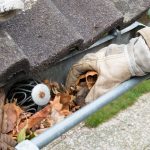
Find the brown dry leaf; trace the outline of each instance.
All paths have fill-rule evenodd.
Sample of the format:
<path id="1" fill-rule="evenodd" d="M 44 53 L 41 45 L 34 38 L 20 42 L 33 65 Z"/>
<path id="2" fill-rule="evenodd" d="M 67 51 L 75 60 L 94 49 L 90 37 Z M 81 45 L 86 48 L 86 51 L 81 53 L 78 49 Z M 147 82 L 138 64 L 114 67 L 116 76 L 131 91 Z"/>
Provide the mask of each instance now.
<path id="1" fill-rule="evenodd" d="M 42 121 L 40 125 L 40 129 L 51 127 L 51 126 L 53 123 L 53 122 L 50 116 L 47 117 L 47 118 Z"/>
<path id="2" fill-rule="evenodd" d="M 95 71 L 88 71 L 85 75 L 86 77 L 90 76 L 94 76 L 99 74 Z"/>
<path id="3" fill-rule="evenodd" d="M 20 116 L 19 118 L 21 120 L 19 121 L 23 121 L 30 118 L 33 114 L 30 112 L 23 112 Z"/>
<path id="4" fill-rule="evenodd" d="M 37 125 L 41 123 L 41 121 L 45 119 L 51 112 L 51 105 L 49 104 L 41 110 L 36 113 L 33 115 L 28 119 L 28 123 L 27 128 L 30 129 Z M 18 132 L 23 128 L 26 126 L 26 119 L 25 121 L 20 123 L 18 128 Z"/>
<path id="5" fill-rule="evenodd" d="M 42 82 L 48 86 L 51 91 L 52 89 L 52 91 L 55 95 L 61 92 L 59 92 L 60 87 L 58 83 L 56 82 L 52 82 L 48 80 L 45 80 Z"/>
<path id="6" fill-rule="evenodd" d="M 51 89 L 54 94 L 56 95 L 60 93 L 57 88 L 53 88 Z"/>
<path id="7" fill-rule="evenodd" d="M 72 112 L 70 110 L 70 103 L 73 101 L 74 97 L 73 96 L 68 94 L 69 93 L 62 93 L 61 95 L 61 99 L 60 97 L 61 101 L 59 101 L 63 104 L 63 108 L 60 113 L 61 115 L 66 116 L 70 115 Z"/>
<path id="8" fill-rule="evenodd" d="M 72 98 L 71 95 L 70 95 L 67 93 L 61 93 L 59 94 L 60 96 L 60 103 L 62 103 L 64 105 L 69 105 L 71 101 Z"/>
<path id="9" fill-rule="evenodd" d="M 48 80 L 44 80 L 43 83 L 47 85 L 49 88 L 50 89 L 55 88 L 60 89 L 60 87 L 58 83 L 56 82 L 52 82 Z"/>
<path id="10" fill-rule="evenodd" d="M 48 86 L 50 82 L 50 81 L 46 79 L 47 80 L 45 80 L 42 82 Z"/>
<path id="11" fill-rule="evenodd" d="M 95 83 L 97 79 L 98 73 L 95 71 L 89 71 L 85 74 L 86 78 L 86 82 L 89 90 L 90 89 L 91 89 Z"/>
<path id="12" fill-rule="evenodd" d="M 51 102 L 52 110 L 51 117 L 52 121 L 52 125 L 57 123 L 61 121 L 66 117 L 64 116 L 68 116 L 68 115 L 72 113 L 69 111 L 69 109 L 70 101 L 72 100 L 72 96 L 67 92 L 68 93 L 60 93 L 56 95 L 55 96 L 54 100 L 52 101 Z"/>
<path id="13" fill-rule="evenodd" d="M 60 84 L 60 92 L 63 93 L 69 94 L 69 92 L 63 84 Z"/>
<path id="14" fill-rule="evenodd" d="M 3 118 L 2 133 L 7 133 L 13 130 L 16 125 L 21 113 L 23 113 L 23 110 L 19 107 L 15 105 L 17 104 L 13 103 L 7 103 L 9 104 L 5 104 L 3 108 L 4 113 Z"/>
<path id="15" fill-rule="evenodd" d="M 58 83 L 49 81 L 48 80 L 44 80 L 44 82 L 52 91 L 53 96 L 52 97 L 53 101 L 52 101 L 44 108 L 38 112 L 34 114 L 30 114 L 22 115 L 27 112 L 23 112 L 21 116 L 19 112 L 19 108 L 15 110 L 16 112 L 16 116 L 18 116 L 19 114 L 19 119 L 17 128 L 14 129 L 13 132 L 10 132 L 13 137 L 15 137 L 21 129 L 23 129 L 27 124 L 27 131 L 34 131 L 38 133 L 40 133 L 44 131 L 48 128 L 57 123 L 61 121 L 67 116 L 76 111 L 80 108 L 85 104 L 85 98 L 89 90 L 94 84 L 96 82 L 97 76 L 97 72 L 93 71 L 90 71 L 85 74 L 80 76 L 77 81 L 75 87 L 69 91 L 65 89 L 65 87 L 59 85 Z M 6 114 L 5 117 L 7 119 Z"/>
<path id="16" fill-rule="evenodd" d="M 76 104 L 75 103 L 75 98 L 74 100 L 70 102 L 69 109 L 71 112 L 74 112 L 76 111 L 81 107 Z"/>
<path id="17" fill-rule="evenodd" d="M 76 82 L 76 86 L 83 87 L 87 86 L 90 90 L 95 83 L 97 79 L 98 73 L 95 71 L 88 71 L 88 72 L 82 75 L 80 75 Z"/>
<path id="18" fill-rule="evenodd" d="M 5 101 L 5 94 L 3 89 L 1 87 L 0 90 L 0 109 L 2 109 Z"/>
<path id="19" fill-rule="evenodd" d="M 61 99 L 60 95 L 56 95 L 53 101 L 51 101 L 52 110 L 53 109 L 54 109 L 59 112 L 60 111 L 62 110 L 63 106 L 64 105 L 60 103 L 60 97 Z"/>
<path id="20" fill-rule="evenodd" d="M 64 109 L 60 111 L 60 115 L 67 116 L 71 114 L 72 114 L 68 109 Z"/>
<path id="21" fill-rule="evenodd" d="M 3 121 L 3 109 L 5 98 L 5 94 L 3 89 L 1 87 L 0 90 L 0 133 L 1 133 Z"/>
<path id="22" fill-rule="evenodd" d="M 12 137 L 6 134 L 0 134 L 0 140 L 1 142 L 13 147 L 17 144 L 16 141 L 11 138 Z"/>
<path id="23" fill-rule="evenodd" d="M 74 101 L 76 105 L 77 106 L 81 106 L 82 108 L 85 104 L 85 99 L 90 89 L 92 88 L 96 81 L 98 76 L 98 73 L 95 71 L 89 71 L 84 74 L 80 75 L 76 82 L 76 86 L 74 91 L 72 90 L 73 92 L 71 93 L 75 93 L 76 99 Z M 77 109 L 73 109 L 72 107 L 72 111 L 76 110 Z"/>
<path id="24" fill-rule="evenodd" d="M 60 113 L 61 111 L 58 112 L 56 109 L 52 108 L 51 119 L 52 117 L 53 125 L 60 122 L 60 121 L 64 120 L 65 116 Z"/>
<path id="25" fill-rule="evenodd" d="M 67 116 L 72 113 L 69 111 L 69 106 L 72 99 L 72 96 L 67 93 L 59 93 L 59 94 L 55 96 L 54 100 L 51 102 L 52 106 L 52 108 L 56 110 L 61 116 Z M 59 115 L 54 115 L 57 116 Z M 55 114 L 54 112 L 53 114 Z"/>
<path id="26" fill-rule="evenodd" d="M 85 74 L 81 75 L 80 75 L 75 84 L 77 85 L 75 86 L 80 85 L 81 82 L 85 82 L 86 81 L 85 77 L 86 78 Z"/>
<path id="27" fill-rule="evenodd" d="M 12 147 L 6 143 L 5 143 L 1 141 L 0 142 L 0 150 L 15 150 L 15 147 Z"/>

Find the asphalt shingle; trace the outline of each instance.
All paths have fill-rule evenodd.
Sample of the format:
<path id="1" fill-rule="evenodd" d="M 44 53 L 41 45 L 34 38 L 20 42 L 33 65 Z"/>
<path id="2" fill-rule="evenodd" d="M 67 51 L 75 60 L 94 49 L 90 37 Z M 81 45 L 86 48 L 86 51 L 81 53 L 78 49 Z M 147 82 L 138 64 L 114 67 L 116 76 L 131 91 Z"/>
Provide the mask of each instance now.
<path id="1" fill-rule="evenodd" d="M 147 10 L 150 8 L 150 0 L 112 0 L 114 3 L 117 9 L 121 11 L 124 16 L 124 21 L 123 21 L 124 23 L 122 24 L 127 25 L 133 22 L 141 16 L 141 14 L 142 14 Z"/>
<path id="2" fill-rule="evenodd" d="M 21 14 L 16 16 L 8 21 L 0 25 L 0 30 L 6 30 L 12 38 L 10 40 L 5 34 L 5 32 L 1 32 L 0 39 L 0 63 L 2 64 L 0 70 L 0 83 L 5 83 L 5 81 L 12 77 L 14 73 L 18 72 L 21 70 L 28 70 L 38 73 L 35 71 L 41 71 L 45 69 L 69 53 L 74 48 L 84 49 L 90 46 L 101 37 L 106 33 L 115 28 L 121 26 L 131 23 L 135 20 L 145 11 L 150 7 L 150 0 L 112 0 L 114 1 L 106 0 L 39 0 L 35 1 L 31 0 L 28 0 L 29 4 L 32 1 L 33 5 L 31 9 L 29 8 Z M 122 21 L 124 16 L 124 22 Z M 4 39 L 4 35 L 6 36 Z"/>
<path id="3" fill-rule="evenodd" d="M 74 30 L 73 26 L 70 25 L 68 21 L 61 13 L 51 1 L 47 0 L 39 0 L 33 7 L 33 8 L 13 18 L 8 22 L 4 24 L 3 25 L 3 29 L 7 30 L 14 40 L 20 47 L 22 49 L 29 59 L 30 64 L 32 69 L 37 70 L 35 69 L 41 70 L 48 66 L 48 64 L 55 62 L 60 58 L 67 54 L 72 48 L 73 47 L 78 47 L 82 42 L 82 37 Z"/>
<path id="4" fill-rule="evenodd" d="M 11 37 L 8 33 L 4 31 L 0 31 L 0 65 L 1 63 L 0 72 L 0 86 L 2 86 L 4 84 L 16 74 L 14 73 L 25 72 L 29 72 L 29 63 L 26 57 L 19 47 L 16 45 Z"/>
<path id="5" fill-rule="evenodd" d="M 105 32 L 109 32 L 109 31 L 117 26 L 120 26 L 122 22 L 123 17 L 121 13 L 117 10 L 113 3 L 109 0 L 52 0 L 54 3 L 58 8 L 65 16 L 69 21 L 83 37 L 84 39 L 84 47 L 88 47 L 101 37 Z"/>

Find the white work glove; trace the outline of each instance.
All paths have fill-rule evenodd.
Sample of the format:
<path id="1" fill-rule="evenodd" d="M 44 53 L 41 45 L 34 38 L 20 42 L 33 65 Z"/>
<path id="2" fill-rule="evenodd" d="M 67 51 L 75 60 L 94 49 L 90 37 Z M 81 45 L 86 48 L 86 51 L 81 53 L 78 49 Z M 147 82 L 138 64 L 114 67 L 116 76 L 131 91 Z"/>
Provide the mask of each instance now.
<path id="1" fill-rule="evenodd" d="M 74 86 L 76 82 L 78 77 L 82 74 L 88 71 L 94 70 L 98 72 L 98 78 L 95 84 L 90 91 L 85 99 L 86 103 L 90 102 L 95 99 L 117 86 L 124 81 L 129 79 L 133 76 L 142 76 L 149 72 L 150 72 L 150 27 L 147 27 L 142 29 L 137 33 L 139 33 L 139 37 L 134 38 L 130 40 L 129 44 L 125 45 L 124 44 L 120 45 L 112 44 L 107 47 L 104 48 L 95 53 L 92 53 L 88 54 L 81 59 L 77 64 L 73 65 L 69 73 L 66 81 L 66 85 L 67 87 Z"/>
<path id="2" fill-rule="evenodd" d="M 17 14 L 18 12 L 23 10 L 24 8 L 24 4 L 22 0 L 0 0 L 0 22 L 3 22 L 7 20 Z"/>

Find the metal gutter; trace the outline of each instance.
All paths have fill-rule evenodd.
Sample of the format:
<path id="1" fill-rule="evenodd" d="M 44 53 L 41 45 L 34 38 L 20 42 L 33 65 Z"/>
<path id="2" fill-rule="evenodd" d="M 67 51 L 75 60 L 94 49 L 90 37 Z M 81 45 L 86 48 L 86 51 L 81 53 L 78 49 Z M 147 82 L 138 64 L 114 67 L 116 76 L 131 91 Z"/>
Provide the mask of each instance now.
<path id="1" fill-rule="evenodd" d="M 31 142 L 37 146 L 38 148 L 42 148 L 69 130 L 84 120 L 92 114 L 97 111 L 101 109 L 101 108 L 117 98 L 135 86 L 144 80 L 150 78 L 150 74 L 143 77 L 139 77 L 133 78 L 123 83 L 119 86 L 106 94 L 100 97 L 91 103 L 87 105 L 81 109 L 74 113 L 58 124 L 57 124 L 46 131 L 38 136 L 32 139 Z"/>
<path id="2" fill-rule="evenodd" d="M 100 109 L 126 92 L 144 80 L 150 78 L 150 74 L 147 75 L 143 77 L 136 77 L 126 81 L 106 94 L 100 97 L 96 100 L 93 100 L 93 102 L 87 105 L 81 109 L 71 115 L 61 122 L 50 128 L 46 131 L 38 136 L 34 138 L 30 141 L 24 141 L 16 146 L 16 149 L 19 150 L 27 150 L 29 149 L 28 146 L 31 145 L 31 147 L 35 146 L 35 149 L 33 147 L 32 150 L 35 150 L 40 149 L 42 148 L 72 128 L 84 120 L 89 116 Z M 128 27 L 120 31 L 116 30 L 111 35 L 107 35 L 107 36 L 101 39 L 94 44 L 89 48 L 82 51 L 77 51 L 60 60 L 58 63 L 60 63 L 69 59 L 77 55 L 83 54 L 87 51 L 93 48 L 112 40 L 112 39 L 119 38 L 120 35 L 127 33 L 139 27 L 144 27 L 144 25 L 138 22 L 136 22 L 134 23 Z M 17 147 L 21 146 L 23 147 L 23 149 Z M 26 144 L 26 143 L 30 143 L 31 144 Z"/>

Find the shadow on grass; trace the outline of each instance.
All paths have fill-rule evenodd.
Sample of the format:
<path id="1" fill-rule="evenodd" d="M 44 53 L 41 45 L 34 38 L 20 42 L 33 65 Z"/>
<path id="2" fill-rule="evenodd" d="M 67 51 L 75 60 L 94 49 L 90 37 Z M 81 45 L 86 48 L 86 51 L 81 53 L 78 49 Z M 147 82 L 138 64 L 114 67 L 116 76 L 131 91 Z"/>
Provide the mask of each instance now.
<path id="1" fill-rule="evenodd" d="M 145 93 L 150 92 L 150 80 L 148 80 L 143 82 L 137 86 L 120 97 L 106 106 L 102 108 L 102 109 L 95 113 L 91 116 L 85 121 L 85 125 L 88 127 L 96 127 L 104 122 L 105 122 L 111 118 L 115 115 L 122 110 L 123 110 L 132 105 L 136 102 L 139 97 Z"/>

